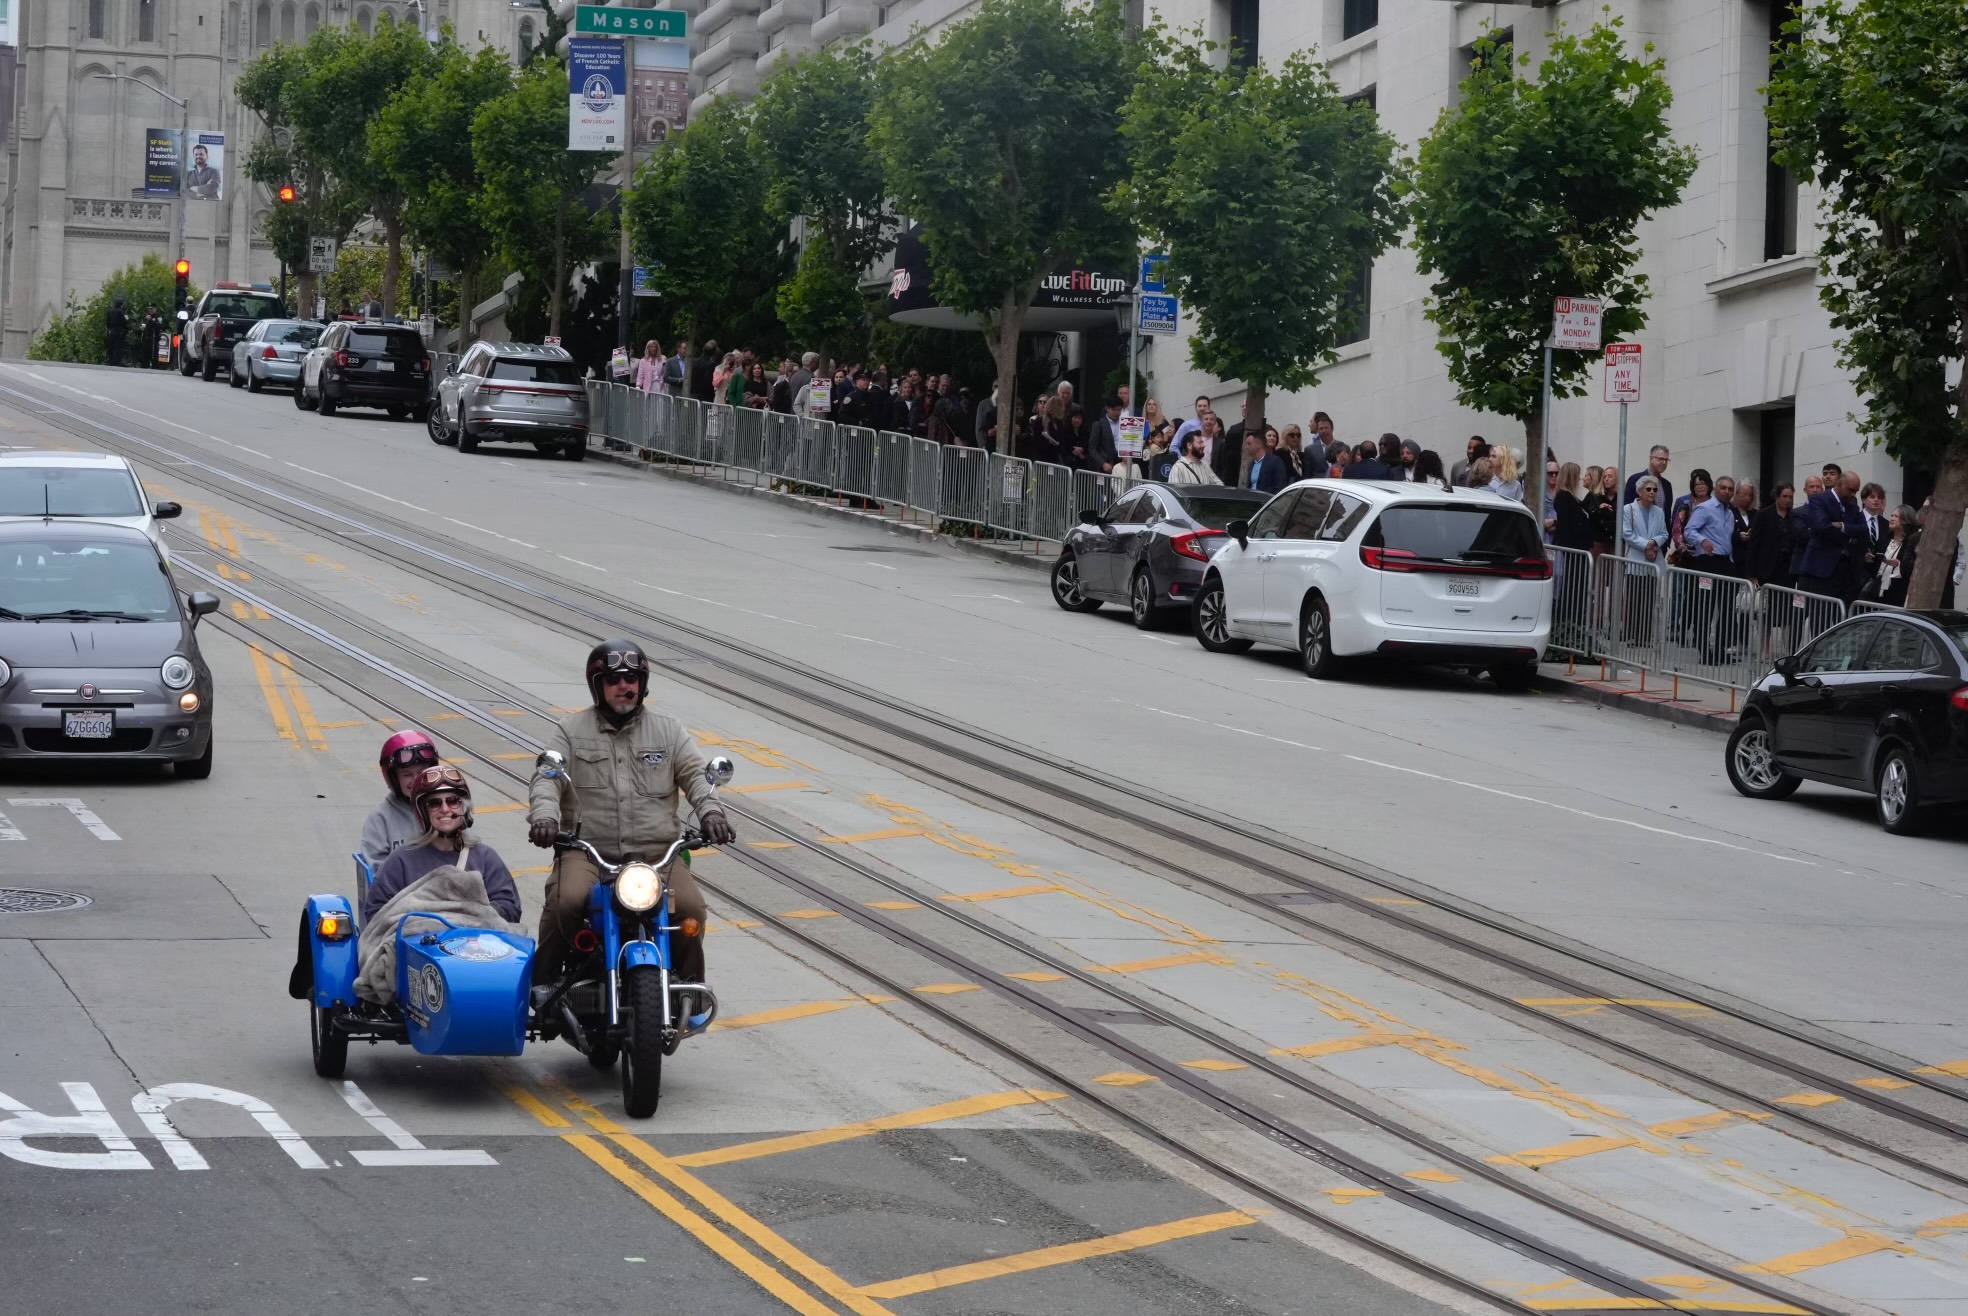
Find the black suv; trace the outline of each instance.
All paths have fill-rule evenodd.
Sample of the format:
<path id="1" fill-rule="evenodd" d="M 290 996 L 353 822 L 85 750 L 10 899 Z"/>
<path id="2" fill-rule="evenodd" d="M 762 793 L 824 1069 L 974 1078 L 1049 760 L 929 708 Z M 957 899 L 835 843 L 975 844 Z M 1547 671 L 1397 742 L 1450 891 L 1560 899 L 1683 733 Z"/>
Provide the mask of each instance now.
<path id="1" fill-rule="evenodd" d="M 233 346 L 259 321 L 289 317 L 288 309 L 274 291 L 236 283 L 220 283 L 203 295 L 183 331 L 179 365 L 180 373 L 188 376 L 196 370 L 204 381 L 213 381 L 220 370 L 230 373 Z"/>
<path id="2" fill-rule="evenodd" d="M 326 417 L 345 405 L 385 408 L 393 419 L 425 420 L 429 404 L 431 359 L 415 325 L 365 321 L 332 323 L 303 360 L 302 372 L 294 393 L 296 406 L 304 410 L 317 409 Z"/>

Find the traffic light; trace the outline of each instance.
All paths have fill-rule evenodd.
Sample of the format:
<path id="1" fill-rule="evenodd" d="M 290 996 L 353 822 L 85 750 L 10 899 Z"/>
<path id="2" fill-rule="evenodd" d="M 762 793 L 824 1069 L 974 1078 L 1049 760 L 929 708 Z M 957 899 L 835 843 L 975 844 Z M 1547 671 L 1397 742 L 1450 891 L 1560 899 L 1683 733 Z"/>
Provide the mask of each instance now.
<path id="1" fill-rule="evenodd" d="M 297 199 L 296 189 L 290 184 L 284 184 L 277 190 L 277 198 L 281 205 L 293 205 Z"/>
<path id="2" fill-rule="evenodd" d="M 188 301 L 189 280 L 191 265 L 187 259 L 180 258 L 174 264 L 175 290 L 175 309 L 184 310 Z"/>

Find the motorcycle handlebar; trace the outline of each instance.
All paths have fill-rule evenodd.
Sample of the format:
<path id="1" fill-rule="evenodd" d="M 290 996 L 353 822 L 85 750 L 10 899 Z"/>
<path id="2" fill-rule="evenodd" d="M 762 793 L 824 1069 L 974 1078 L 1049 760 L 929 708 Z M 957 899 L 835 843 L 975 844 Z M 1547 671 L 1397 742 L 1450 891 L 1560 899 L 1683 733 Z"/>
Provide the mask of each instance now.
<path id="1" fill-rule="evenodd" d="M 556 854 L 577 851 L 587 854 L 602 872 L 611 877 L 619 873 L 626 863 L 612 863 L 603 858 L 594 846 L 573 833 L 564 832 L 556 835 L 552 847 Z M 668 869 L 682 850 L 702 847 L 705 843 L 702 835 L 694 829 L 686 829 L 653 866 L 660 870 Z"/>

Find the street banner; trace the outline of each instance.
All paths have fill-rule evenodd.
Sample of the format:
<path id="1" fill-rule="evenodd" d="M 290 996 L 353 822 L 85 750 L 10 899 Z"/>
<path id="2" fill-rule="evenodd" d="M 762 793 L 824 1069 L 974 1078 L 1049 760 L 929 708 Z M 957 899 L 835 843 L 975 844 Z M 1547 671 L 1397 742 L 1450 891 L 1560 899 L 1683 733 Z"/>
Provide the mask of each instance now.
<path id="1" fill-rule="evenodd" d="M 1604 302 L 1598 298 L 1560 297 L 1555 300 L 1551 347 L 1559 349 L 1598 351 L 1601 345 Z"/>
<path id="2" fill-rule="evenodd" d="M 1604 386 L 1603 399 L 1609 403 L 1637 403 L 1641 400 L 1642 346 L 1635 343 L 1615 343 L 1607 345 L 1605 352 Z"/>
<path id="3" fill-rule="evenodd" d="M 184 176 L 185 194 L 189 199 L 223 201 L 226 142 L 225 133 L 198 131 L 191 134 L 190 162 Z"/>
<path id="4" fill-rule="evenodd" d="M 1144 446 L 1145 419 L 1138 416 L 1122 416 L 1118 423 L 1118 433 L 1116 446 L 1118 455 L 1124 458 L 1132 458 L 1140 455 Z"/>
<path id="5" fill-rule="evenodd" d="M 166 128 L 148 128 L 145 135 L 145 162 L 144 195 L 148 198 L 169 198 L 179 195 L 179 169 L 178 130 Z"/>
<path id="6" fill-rule="evenodd" d="M 569 151 L 618 152 L 626 148 L 629 139 L 627 52 L 624 43 L 613 39 L 568 38 L 569 103 Z"/>

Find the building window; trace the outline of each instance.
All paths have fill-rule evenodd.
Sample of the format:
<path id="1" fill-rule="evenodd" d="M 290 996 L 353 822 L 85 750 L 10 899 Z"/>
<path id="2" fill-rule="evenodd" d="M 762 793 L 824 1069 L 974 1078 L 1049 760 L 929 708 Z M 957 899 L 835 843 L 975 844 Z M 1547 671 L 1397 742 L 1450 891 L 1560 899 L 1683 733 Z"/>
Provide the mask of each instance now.
<path id="1" fill-rule="evenodd" d="M 156 0 L 138 0 L 137 13 L 137 40 L 141 42 L 154 42 L 156 38 Z"/>
<path id="2" fill-rule="evenodd" d="M 1228 25 L 1228 37 L 1231 63 L 1237 67 L 1254 67 L 1258 61 L 1259 39 L 1259 0 L 1229 0 Z"/>
<path id="3" fill-rule="evenodd" d="M 785 30 L 780 28 L 766 34 L 764 41 L 764 49 L 768 52 L 778 47 L 783 42 Z"/>
<path id="4" fill-rule="evenodd" d="M 1762 501 L 1768 503 L 1774 500 L 1774 491 L 1778 483 L 1792 480 L 1795 464 L 1795 406 L 1769 408 L 1758 413 L 1758 472 Z"/>
<path id="5" fill-rule="evenodd" d="M 1798 252 L 1799 192 L 1797 178 L 1776 161 L 1774 130 L 1770 129 L 1767 138 L 1765 165 L 1765 211 L 1764 260 L 1776 260 Z M 1777 60 L 1794 39 L 1784 29 L 1797 15 L 1796 0 L 1774 0 L 1770 5 L 1770 41 L 1773 73 Z"/>
<path id="6" fill-rule="evenodd" d="M 1377 26 L 1379 0 L 1343 0 L 1342 19 L 1342 40 L 1352 38 Z"/>
<path id="7" fill-rule="evenodd" d="M 519 45 L 518 49 L 519 59 L 523 63 L 531 58 L 536 39 L 536 30 L 531 19 L 526 19 L 521 22 L 518 35 Z"/>
<path id="8" fill-rule="evenodd" d="M 303 38 L 312 37 L 319 27 L 321 12 L 317 4 L 309 3 L 304 12 L 303 23 Z"/>
<path id="9" fill-rule="evenodd" d="M 356 26 L 365 35 L 370 35 L 373 30 L 373 20 L 372 11 L 365 7 L 357 11 Z"/>
<path id="10" fill-rule="evenodd" d="M 255 13 L 255 42 L 259 48 L 266 48 L 271 42 L 271 9 L 267 3 L 260 3 Z"/>
<path id="11" fill-rule="evenodd" d="M 282 6 L 280 17 L 280 41 L 290 43 L 295 42 L 297 35 L 297 29 L 296 25 L 297 17 L 295 6 L 290 2 Z"/>
<path id="12" fill-rule="evenodd" d="M 877 6 L 876 15 L 876 27 L 884 26 L 889 22 L 890 6 L 886 5 Z"/>
<path id="13" fill-rule="evenodd" d="M 241 7 L 237 0 L 232 0 L 228 7 L 224 37 L 224 42 L 228 49 L 236 48 L 240 40 Z"/>
<path id="14" fill-rule="evenodd" d="M 87 12 L 87 35 L 93 39 L 106 39 L 107 0 L 89 0 Z"/>
<path id="15" fill-rule="evenodd" d="M 1354 279 L 1342 298 L 1335 341 L 1336 345 L 1342 346 L 1366 340 L 1370 335 L 1372 261 L 1370 257 L 1363 262 Z"/>
<path id="16" fill-rule="evenodd" d="M 1344 98 L 1344 103 L 1350 106 L 1357 105 L 1363 105 L 1370 110 L 1377 110 L 1377 86 L 1370 86 L 1362 90 Z"/>
<path id="17" fill-rule="evenodd" d="M 1463 53 L 1468 72 L 1473 73 L 1487 67 L 1496 66 L 1507 70 L 1512 67 L 1514 56 L 1514 38 L 1512 29 L 1505 28 L 1486 34 L 1487 49 L 1482 42 L 1474 43 L 1464 49 Z"/>
<path id="18" fill-rule="evenodd" d="M 819 7 L 818 16 L 823 18 L 829 15 L 834 10 L 834 0 L 820 0 Z"/>

